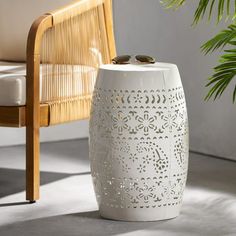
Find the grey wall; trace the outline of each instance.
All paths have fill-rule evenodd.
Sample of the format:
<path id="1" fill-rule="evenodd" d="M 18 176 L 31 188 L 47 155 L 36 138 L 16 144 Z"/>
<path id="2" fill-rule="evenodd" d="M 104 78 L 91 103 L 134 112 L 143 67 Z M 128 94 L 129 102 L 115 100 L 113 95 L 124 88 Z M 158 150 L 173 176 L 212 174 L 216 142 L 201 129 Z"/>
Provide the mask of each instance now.
<path id="1" fill-rule="evenodd" d="M 202 23 L 196 28 L 192 28 L 191 25 L 194 7 L 192 3 L 198 1 L 191 1 L 176 12 L 163 10 L 158 0 L 114 0 L 114 14 L 116 39 L 118 54 L 130 54 L 143 53 L 152 55 L 156 57 L 158 61 L 172 62 L 177 64 L 181 73 L 186 95 L 189 114 L 190 128 L 190 139 L 191 149 L 202 152 L 232 158 L 236 157 L 236 150 L 235 146 L 236 134 L 235 121 L 236 116 L 235 107 L 231 101 L 230 93 L 224 95 L 222 99 L 214 103 L 210 102 L 207 103 L 203 101 L 206 90 L 204 87 L 206 79 L 211 73 L 211 68 L 216 64 L 217 58 L 217 54 L 205 57 L 199 50 L 201 43 L 212 36 L 218 29 L 217 25 Z M 43 130 L 43 140 L 51 140 L 67 138 L 72 138 L 87 135 L 87 122 L 55 127 L 51 129 Z M 23 131 L 19 133 L 14 130 L 0 129 L 0 145 L 5 144 L 17 143 L 23 141 Z"/>

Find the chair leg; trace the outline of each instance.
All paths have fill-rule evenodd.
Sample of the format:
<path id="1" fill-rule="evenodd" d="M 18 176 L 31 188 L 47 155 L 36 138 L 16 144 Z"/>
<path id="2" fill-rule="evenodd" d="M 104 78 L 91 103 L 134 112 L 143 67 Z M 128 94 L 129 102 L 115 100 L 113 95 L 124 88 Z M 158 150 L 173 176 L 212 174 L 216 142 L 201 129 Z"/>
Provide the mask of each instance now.
<path id="1" fill-rule="evenodd" d="M 40 178 L 39 164 L 40 150 L 39 131 L 39 127 L 34 127 L 30 125 L 26 127 L 26 200 L 28 200 L 32 203 L 39 199 Z"/>

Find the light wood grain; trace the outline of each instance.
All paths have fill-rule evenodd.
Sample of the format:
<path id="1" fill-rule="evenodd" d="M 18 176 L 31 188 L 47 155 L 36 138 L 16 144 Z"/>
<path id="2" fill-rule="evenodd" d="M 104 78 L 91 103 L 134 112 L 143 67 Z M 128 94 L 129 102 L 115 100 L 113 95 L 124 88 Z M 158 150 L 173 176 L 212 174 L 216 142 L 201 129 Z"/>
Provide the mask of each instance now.
<path id="1" fill-rule="evenodd" d="M 52 15 L 44 15 L 35 21 L 31 27 L 28 37 L 27 46 L 27 59 L 26 92 L 26 157 L 26 199 L 32 201 L 39 199 L 40 174 L 39 167 L 40 145 L 39 132 L 40 134 L 40 104 L 39 95 L 40 81 L 39 83 L 40 75 L 40 54 L 42 37 L 44 33 L 48 28 L 52 27 Z"/>
<path id="2" fill-rule="evenodd" d="M 113 19 L 112 1 L 113 0 L 105 0 L 104 5 L 105 18 L 106 24 L 107 33 L 109 49 L 110 53 L 110 59 L 113 59 L 116 55 L 116 47 L 114 34 Z"/>

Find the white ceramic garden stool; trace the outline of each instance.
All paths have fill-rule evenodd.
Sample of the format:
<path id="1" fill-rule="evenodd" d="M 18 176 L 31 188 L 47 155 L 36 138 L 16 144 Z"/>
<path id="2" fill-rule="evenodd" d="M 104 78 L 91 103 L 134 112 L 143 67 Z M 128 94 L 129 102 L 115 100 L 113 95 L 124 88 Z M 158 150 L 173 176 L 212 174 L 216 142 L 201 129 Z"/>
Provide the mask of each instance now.
<path id="1" fill-rule="evenodd" d="M 150 221 L 168 219 L 178 216 L 180 212 L 187 175 L 188 163 L 188 123 L 185 98 L 180 76 L 176 65 L 164 63 L 157 63 L 148 65 L 104 65 L 100 68 L 93 96 L 90 125 L 90 158 L 93 181 L 101 216 L 112 219 L 132 221 Z"/>

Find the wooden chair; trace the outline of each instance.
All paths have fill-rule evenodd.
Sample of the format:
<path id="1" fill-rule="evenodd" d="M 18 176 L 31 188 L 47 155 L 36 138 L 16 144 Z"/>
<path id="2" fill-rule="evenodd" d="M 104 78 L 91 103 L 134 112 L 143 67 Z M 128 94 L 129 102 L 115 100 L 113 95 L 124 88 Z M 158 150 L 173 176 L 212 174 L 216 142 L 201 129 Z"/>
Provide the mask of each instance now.
<path id="1" fill-rule="evenodd" d="M 40 145 L 40 128 L 71 121 L 88 118 L 92 91 L 96 74 L 88 72 L 86 68 L 89 66 L 97 70 L 100 63 L 109 63 L 116 53 L 113 30 L 112 9 L 112 0 L 77 0 L 70 4 L 57 10 L 45 14 L 39 17 L 32 25 L 28 35 L 26 65 L 27 69 L 26 74 L 26 104 L 15 106 L 0 106 L 0 126 L 9 127 L 26 127 L 26 199 L 33 202 L 39 199 L 40 175 L 39 167 Z M 90 21 L 94 16 L 93 25 L 93 31 L 84 36 L 88 29 L 86 21 Z M 89 34 L 93 35 L 95 31 L 99 42 L 88 41 Z M 74 53 L 73 47 L 77 47 L 76 44 L 80 44 L 83 42 L 83 46 L 80 45 L 77 49 L 84 52 L 78 52 L 77 57 Z M 102 61 L 93 62 L 93 59 L 88 57 L 102 57 Z M 84 65 L 83 71 L 78 72 L 77 70 L 77 65 Z M 76 83 L 74 79 L 75 75 L 80 78 Z M 73 95 L 69 94 L 68 90 L 73 90 Z M 67 45 L 62 53 L 63 44 Z M 66 36 L 60 40 L 60 34 Z M 76 28 L 74 27 L 80 27 L 75 35 Z M 80 25 L 80 20 L 86 25 Z M 74 89 L 75 86 L 79 86 L 79 89 Z M 70 49 L 71 42 L 74 46 Z M 92 52 L 85 52 L 91 49 Z M 67 70 L 69 79 L 66 76 Z M 80 35 L 80 39 L 76 38 Z M 90 47 L 94 44 L 94 48 Z M 102 51 L 99 47 L 103 47 Z M 94 26 L 95 23 L 99 25 Z"/>

